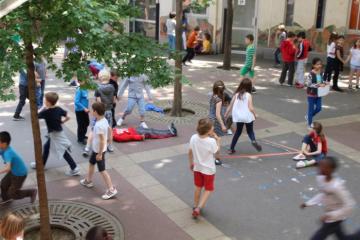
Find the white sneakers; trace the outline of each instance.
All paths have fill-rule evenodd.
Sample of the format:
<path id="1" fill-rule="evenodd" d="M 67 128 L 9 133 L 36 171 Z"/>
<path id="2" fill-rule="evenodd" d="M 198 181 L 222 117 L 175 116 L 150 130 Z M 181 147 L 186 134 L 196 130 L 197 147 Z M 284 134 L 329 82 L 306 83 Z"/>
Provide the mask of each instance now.
<path id="1" fill-rule="evenodd" d="M 233 133 L 231 129 L 228 129 L 227 131 L 227 135 L 233 135 Z"/>
<path id="2" fill-rule="evenodd" d="M 101 197 L 103 200 L 107 200 L 113 198 L 118 192 L 116 188 L 114 186 L 112 189 L 108 189 Z M 94 186 L 93 182 L 89 181 L 86 180 L 86 178 L 81 180 L 80 179 L 80 184 L 88 188 L 90 188 L 94 187 Z"/>
<path id="3" fill-rule="evenodd" d="M 313 159 L 311 160 L 300 161 L 296 163 L 296 168 L 303 168 L 315 165 L 316 164 L 316 160 Z"/>
<path id="4" fill-rule="evenodd" d="M 302 160 L 306 160 L 306 156 L 303 154 L 301 153 L 293 157 L 293 160 L 297 161 Z"/>
<path id="5" fill-rule="evenodd" d="M 141 122 L 140 125 L 142 128 L 146 128 L 147 130 L 148 127 L 146 123 L 145 122 Z"/>
<path id="6" fill-rule="evenodd" d="M 72 170 L 70 169 L 69 171 L 65 172 L 65 175 L 70 176 L 76 176 L 80 175 L 80 170 L 77 166 L 76 168 Z"/>
<path id="7" fill-rule="evenodd" d="M 117 122 L 117 126 L 119 126 L 119 128 L 122 124 L 124 120 L 121 118 L 119 118 Z"/>

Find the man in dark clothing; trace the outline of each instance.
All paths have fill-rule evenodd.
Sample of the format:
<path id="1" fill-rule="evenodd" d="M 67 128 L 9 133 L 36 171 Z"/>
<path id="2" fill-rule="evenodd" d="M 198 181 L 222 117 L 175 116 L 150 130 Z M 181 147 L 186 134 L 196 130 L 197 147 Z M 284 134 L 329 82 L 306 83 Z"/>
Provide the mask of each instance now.
<path id="1" fill-rule="evenodd" d="M 28 90 L 28 81 L 27 74 L 25 70 L 21 69 L 20 71 L 19 82 L 19 101 L 16 109 L 13 118 L 14 121 L 18 121 L 25 120 L 25 118 L 20 115 L 22 109 L 26 102 L 26 99 L 29 99 Z"/>

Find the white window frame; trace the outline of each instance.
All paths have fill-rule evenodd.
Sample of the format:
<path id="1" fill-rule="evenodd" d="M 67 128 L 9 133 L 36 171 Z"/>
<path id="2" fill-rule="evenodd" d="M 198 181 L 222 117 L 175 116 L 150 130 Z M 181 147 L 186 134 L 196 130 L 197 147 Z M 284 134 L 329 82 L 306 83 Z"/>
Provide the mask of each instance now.
<path id="1" fill-rule="evenodd" d="M 288 9 L 288 0 L 285 0 L 285 8 L 284 19 L 284 23 L 286 27 L 290 27 L 294 26 L 294 18 L 295 4 L 295 0 L 293 0 L 294 2 L 294 7 L 293 11 L 294 9 L 293 14 L 292 25 L 287 25 L 286 21 Z"/>
<path id="2" fill-rule="evenodd" d="M 325 1 L 325 7 L 323 9 L 322 24 L 322 26 L 323 27 L 319 28 L 316 27 L 317 23 L 317 15 L 318 11 L 319 3 L 320 0 L 318 0 L 316 5 L 315 14 L 316 12 L 315 19 L 315 25 L 314 23 L 315 29 L 320 31 L 324 29 L 325 21 L 326 10 L 328 3 L 327 5 L 327 0 L 323 0 Z"/>
<path id="3" fill-rule="evenodd" d="M 350 27 L 351 13 L 353 0 L 351 0 L 348 8 L 347 26 L 348 33 L 353 34 L 360 34 L 360 28 L 358 29 L 350 29 Z M 356 26 L 360 25 L 359 24 L 360 10 L 360 5 L 359 8 L 357 22 Z"/>

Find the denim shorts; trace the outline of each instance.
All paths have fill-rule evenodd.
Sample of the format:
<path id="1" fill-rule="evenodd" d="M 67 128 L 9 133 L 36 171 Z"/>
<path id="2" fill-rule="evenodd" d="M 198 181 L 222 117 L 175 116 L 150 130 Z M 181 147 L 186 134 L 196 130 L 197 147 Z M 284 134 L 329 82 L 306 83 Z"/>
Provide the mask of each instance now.
<path id="1" fill-rule="evenodd" d="M 145 114 L 145 99 L 143 98 L 128 98 L 128 102 L 127 107 L 125 111 L 125 114 L 131 114 L 136 104 L 138 105 L 138 108 L 140 116 L 144 116 Z"/>
<path id="2" fill-rule="evenodd" d="M 355 65 L 351 64 L 351 70 L 354 71 L 360 71 L 360 66 Z"/>

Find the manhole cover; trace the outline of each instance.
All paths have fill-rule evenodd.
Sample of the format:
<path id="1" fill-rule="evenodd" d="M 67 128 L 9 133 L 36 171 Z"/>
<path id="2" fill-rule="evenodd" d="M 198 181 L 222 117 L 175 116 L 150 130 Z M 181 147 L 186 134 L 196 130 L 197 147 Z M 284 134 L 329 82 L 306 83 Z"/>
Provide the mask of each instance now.
<path id="1" fill-rule="evenodd" d="M 149 119 L 157 122 L 161 122 L 169 124 L 173 122 L 176 124 L 193 125 L 201 118 L 207 117 L 209 108 L 208 104 L 203 104 L 199 102 L 184 100 L 183 101 L 182 107 L 186 109 L 189 109 L 195 112 L 195 114 L 190 114 L 186 116 L 182 117 L 171 117 L 171 116 L 158 113 L 154 112 L 146 112 L 146 119 Z M 167 108 L 171 108 L 172 106 L 172 101 L 158 101 L 154 104 L 164 109 Z"/>
<path id="2" fill-rule="evenodd" d="M 124 232 L 121 223 L 112 215 L 106 211 L 100 208 L 90 204 L 72 201 L 52 200 L 49 201 L 50 221 L 51 224 L 72 231 L 75 235 L 77 240 L 81 240 L 85 239 L 86 234 L 90 228 L 97 226 L 101 226 L 112 236 L 114 240 L 124 240 Z M 39 205 L 30 204 L 26 204 L 21 206 L 13 208 L 12 212 L 26 219 L 26 227 L 25 231 L 35 228 L 40 225 Z"/>

